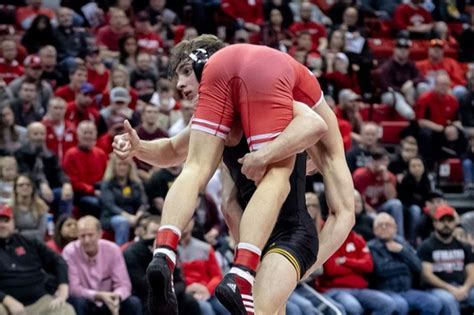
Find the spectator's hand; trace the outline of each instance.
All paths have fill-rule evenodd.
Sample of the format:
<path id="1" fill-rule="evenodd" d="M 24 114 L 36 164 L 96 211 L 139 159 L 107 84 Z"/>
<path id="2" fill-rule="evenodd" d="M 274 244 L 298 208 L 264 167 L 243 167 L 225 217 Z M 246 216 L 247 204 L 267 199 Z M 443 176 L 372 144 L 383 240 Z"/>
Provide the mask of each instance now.
<path id="1" fill-rule="evenodd" d="M 452 286 L 448 291 L 457 299 L 455 300 L 461 301 L 465 300 L 468 296 L 469 289 L 463 286 L 464 287 L 458 287 Z"/>
<path id="2" fill-rule="evenodd" d="M 210 298 L 210 294 L 207 288 L 207 287 L 202 284 L 198 283 L 194 283 L 190 285 L 186 288 L 186 290 L 187 292 L 192 294 L 197 300 L 207 300 Z"/>
<path id="3" fill-rule="evenodd" d="M 102 301 L 107 307 L 111 312 L 113 314 L 118 314 L 119 307 L 120 303 L 120 298 L 118 294 L 113 292 L 109 292 L 101 291 L 96 294 L 96 299 Z"/>
<path id="4" fill-rule="evenodd" d="M 112 145 L 114 152 L 120 159 L 124 159 L 131 158 L 136 155 L 139 146 L 140 140 L 138 136 L 136 131 L 132 128 L 129 122 L 126 119 L 124 122 L 125 133 L 120 135 L 115 136 Z"/>
<path id="5" fill-rule="evenodd" d="M 159 210 L 163 209 L 164 203 L 164 201 L 163 197 L 157 197 L 153 199 L 153 204 L 156 209 Z"/>
<path id="6" fill-rule="evenodd" d="M 50 187 L 47 183 L 41 183 L 40 186 L 40 192 L 42 197 L 49 203 L 50 203 L 54 200 L 54 196 L 52 191 Z"/>
<path id="7" fill-rule="evenodd" d="M 216 228 L 212 227 L 204 236 L 204 240 L 205 239 L 207 243 L 211 244 L 213 246 L 217 244 L 217 238 L 219 234 L 219 232 Z"/>
<path id="8" fill-rule="evenodd" d="M 260 155 L 261 150 L 248 153 L 243 157 L 238 160 L 238 161 L 242 166 L 241 172 L 249 179 L 254 181 L 257 185 L 261 181 L 267 170 L 267 166 L 263 159 Z"/>
<path id="9" fill-rule="evenodd" d="M 261 29 L 259 25 L 252 23 L 246 22 L 245 24 L 244 22 L 244 27 L 247 31 L 252 32 L 260 32 Z"/>
<path id="10" fill-rule="evenodd" d="M 341 265 L 345 263 L 346 262 L 346 258 L 347 257 L 344 256 L 336 258 L 335 262 L 336 262 L 337 265 Z"/>
<path id="11" fill-rule="evenodd" d="M 403 250 L 403 245 L 393 240 L 386 243 L 386 248 L 391 252 L 398 253 Z"/>
<path id="12" fill-rule="evenodd" d="M 7 309 L 11 315 L 26 315 L 26 311 L 24 306 L 23 304 L 12 297 L 7 295 L 3 300 L 3 304 Z"/>
<path id="13" fill-rule="evenodd" d="M 50 305 L 50 309 L 53 310 L 58 309 L 65 305 L 67 299 L 69 294 L 69 289 L 67 284 L 60 284 L 55 294 L 55 298 L 51 301 Z"/>
<path id="14" fill-rule="evenodd" d="M 444 128 L 444 132 L 445 138 L 449 141 L 456 141 L 459 137 L 459 132 L 455 125 L 449 125 Z"/>
<path id="15" fill-rule="evenodd" d="M 73 192 L 72 185 L 69 183 L 64 183 L 62 187 L 61 199 L 64 200 L 71 200 L 73 197 Z"/>
<path id="16" fill-rule="evenodd" d="M 94 189 L 94 194 L 96 197 L 100 197 L 101 195 L 101 191 L 97 189 L 95 191 Z"/>

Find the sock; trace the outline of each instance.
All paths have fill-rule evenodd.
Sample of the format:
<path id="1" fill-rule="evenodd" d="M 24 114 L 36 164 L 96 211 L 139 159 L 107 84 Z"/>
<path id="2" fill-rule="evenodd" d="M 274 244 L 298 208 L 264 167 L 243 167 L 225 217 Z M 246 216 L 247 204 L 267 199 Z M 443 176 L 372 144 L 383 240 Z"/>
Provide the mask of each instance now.
<path id="1" fill-rule="evenodd" d="M 181 232 L 176 226 L 170 225 L 164 225 L 160 227 L 156 237 L 155 244 L 156 249 L 154 251 L 154 256 L 158 253 L 164 254 L 167 258 L 168 265 L 173 271 L 176 264 L 176 253 L 179 240 L 181 236 Z"/>
<path id="2" fill-rule="evenodd" d="M 249 243 L 242 243 L 242 242 L 237 245 L 236 255 L 234 261 L 234 266 L 242 269 L 248 272 L 254 276 L 260 261 L 261 254 L 261 250 L 256 246 Z"/>

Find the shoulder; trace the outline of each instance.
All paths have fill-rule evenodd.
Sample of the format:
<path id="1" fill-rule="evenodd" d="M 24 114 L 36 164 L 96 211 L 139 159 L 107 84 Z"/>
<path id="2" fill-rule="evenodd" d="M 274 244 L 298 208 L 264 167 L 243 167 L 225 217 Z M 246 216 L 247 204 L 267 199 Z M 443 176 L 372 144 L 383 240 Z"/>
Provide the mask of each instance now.
<path id="1" fill-rule="evenodd" d="M 121 257 L 121 251 L 119 246 L 113 242 L 104 239 L 100 239 L 99 242 L 99 250 L 102 251 L 107 254 L 120 254 Z"/>
<path id="2" fill-rule="evenodd" d="M 79 240 L 78 240 L 71 242 L 63 248 L 63 256 L 66 260 L 67 257 L 77 257 L 76 253 L 77 253 L 80 247 L 79 243 Z"/>

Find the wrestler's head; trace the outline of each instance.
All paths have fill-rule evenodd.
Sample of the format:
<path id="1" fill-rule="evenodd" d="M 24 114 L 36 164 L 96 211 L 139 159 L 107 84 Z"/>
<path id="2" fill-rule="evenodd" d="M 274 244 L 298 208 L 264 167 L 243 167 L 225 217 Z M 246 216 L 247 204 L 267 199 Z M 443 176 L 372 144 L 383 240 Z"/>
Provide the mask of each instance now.
<path id="1" fill-rule="evenodd" d="M 185 99 L 190 100 L 195 99 L 198 93 L 199 83 L 193 68 L 193 61 L 190 56 L 191 54 L 199 49 L 204 49 L 209 57 L 218 50 L 224 47 L 224 43 L 220 39 L 213 35 L 204 34 L 191 40 L 184 40 L 174 47 L 171 53 L 170 62 L 170 76 L 173 78 L 177 78 L 177 87 Z"/>

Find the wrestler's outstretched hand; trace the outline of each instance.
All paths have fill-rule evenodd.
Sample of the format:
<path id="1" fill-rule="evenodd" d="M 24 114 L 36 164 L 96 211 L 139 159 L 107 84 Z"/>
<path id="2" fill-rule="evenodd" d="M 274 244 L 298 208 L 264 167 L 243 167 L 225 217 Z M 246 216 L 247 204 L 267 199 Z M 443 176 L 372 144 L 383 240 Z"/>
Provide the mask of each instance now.
<path id="1" fill-rule="evenodd" d="M 267 166 L 263 158 L 260 155 L 258 150 L 254 152 L 248 153 L 237 161 L 242 164 L 241 172 L 249 179 L 253 181 L 257 184 L 261 181 L 267 170 Z"/>
<path id="2" fill-rule="evenodd" d="M 115 136 L 112 145 L 114 153 L 121 159 L 132 158 L 136 153 L 138 149 L 140 141 L 136 131 L 132 128 L 127 119 L 124 122 L 125 133 Z"/>

